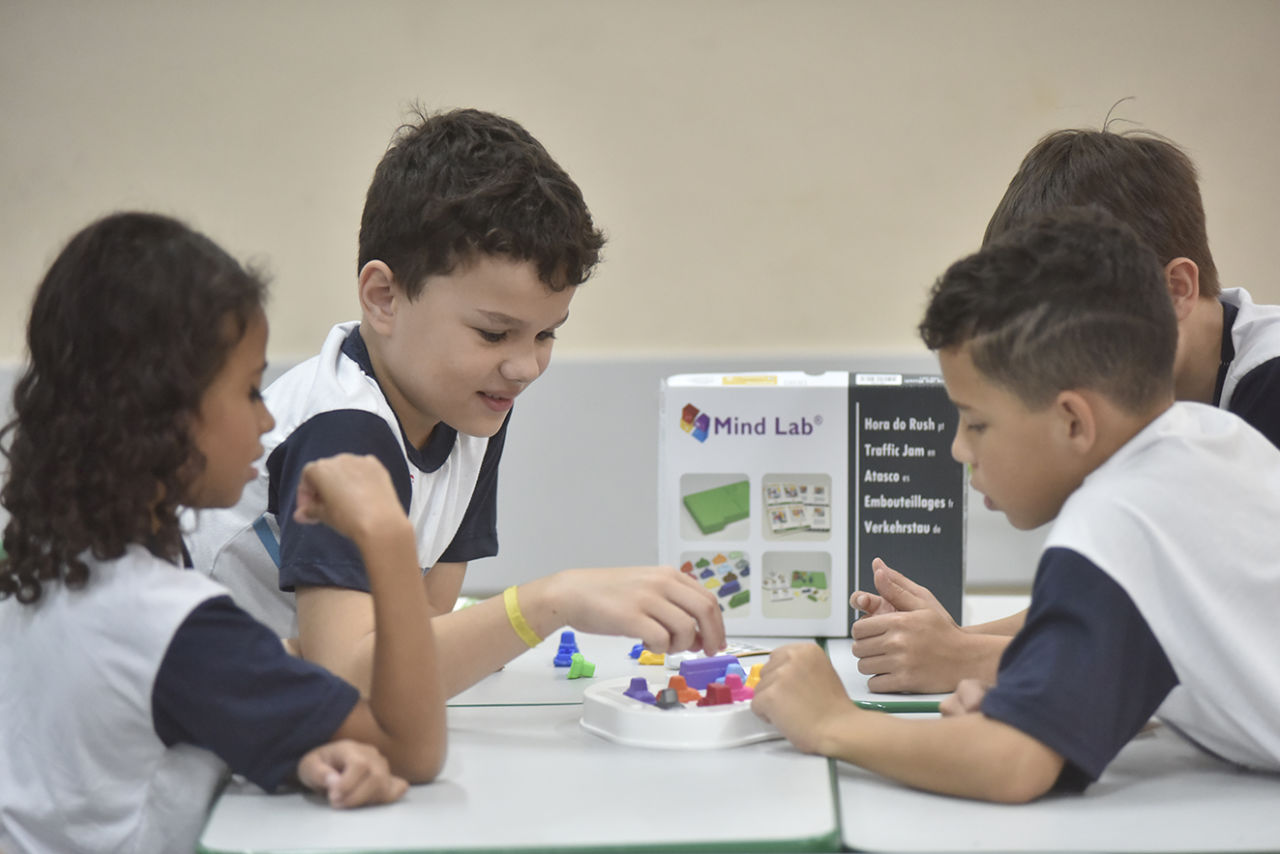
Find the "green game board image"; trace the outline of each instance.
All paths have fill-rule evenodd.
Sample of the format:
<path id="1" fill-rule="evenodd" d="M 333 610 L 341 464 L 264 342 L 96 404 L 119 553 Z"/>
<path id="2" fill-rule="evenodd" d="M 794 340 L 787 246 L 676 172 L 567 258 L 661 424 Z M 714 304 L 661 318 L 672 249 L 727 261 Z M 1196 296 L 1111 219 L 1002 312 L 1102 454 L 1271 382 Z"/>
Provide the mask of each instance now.
<path id="1" fill-rule="evenodd" d="M 738 482 L 693 493 L 683 497 L 683 502 L 703 534 L 710 534 L 722 530 L 726 525 L 748 518 L 749 514 L 749 481 L 743 480 Z"/>

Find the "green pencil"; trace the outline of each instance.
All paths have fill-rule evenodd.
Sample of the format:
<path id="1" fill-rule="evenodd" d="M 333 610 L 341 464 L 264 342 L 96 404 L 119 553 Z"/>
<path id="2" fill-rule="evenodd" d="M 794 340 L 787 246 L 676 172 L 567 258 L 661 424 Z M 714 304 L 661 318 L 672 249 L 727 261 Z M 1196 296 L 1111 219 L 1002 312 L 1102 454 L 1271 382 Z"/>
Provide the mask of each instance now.
<path id="1" fill-rule="evenodd" d="M 854 704 L 861 709 L 891 713 L 939 713 L 940 701 L 881 701 L 853 700 Z"/>

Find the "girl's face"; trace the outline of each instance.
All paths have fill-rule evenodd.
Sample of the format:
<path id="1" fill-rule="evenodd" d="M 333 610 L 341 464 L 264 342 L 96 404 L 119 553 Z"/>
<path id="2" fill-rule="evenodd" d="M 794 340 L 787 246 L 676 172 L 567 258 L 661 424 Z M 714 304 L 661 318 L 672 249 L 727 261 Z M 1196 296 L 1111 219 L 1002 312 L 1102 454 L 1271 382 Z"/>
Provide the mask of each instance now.
<path id="1" fill-rule="evenodd" d="M 260 391 L 265 363 L 265 350 L 268 329 L 265 314 L 259 311 L 251 319 L 244 332 L 203 394 L 192 427 L 192 441 L 205 460 L 204 469 L 191 485 L 184 503 L 197 508 L 230 507 L 237 503 L 245 485 L 258 475 L 253 463 L 262 455 L 261 435 L 274 427 L 274 420 L 263 402 Z"/>

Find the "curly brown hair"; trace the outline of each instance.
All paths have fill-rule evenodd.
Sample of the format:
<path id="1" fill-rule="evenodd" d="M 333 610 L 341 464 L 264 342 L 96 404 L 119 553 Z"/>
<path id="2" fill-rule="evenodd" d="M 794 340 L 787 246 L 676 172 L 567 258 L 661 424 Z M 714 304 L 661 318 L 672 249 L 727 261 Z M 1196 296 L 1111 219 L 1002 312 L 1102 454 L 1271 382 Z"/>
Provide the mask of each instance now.
<path id="1" fill-rule="evenodd" d="M 85 552 L 102 561 L 120 557 L 128 544 L 143 544 L 158 555 L 175 559 L 182 550 L 177 506 L 204 463 L 187 432 L 203 393 L 265 300 L 266 286 L 262 275 L 241 265 L 212 241 L 176 220 L 155 214 L 128 212 L 104 217 L 76 234 L 57 257 L 36 291 L 27 330 L 29 361 L 14 389 L 12 420 L 0 431 L 0 442 L 10 470 L 0 500 L 11 516 L 2 536 L 6 557 L 0 560 L 0 600 L 13 596 L 25 604 L 39 601 L 43 583 L 58 580 L 75 589 L 88 581 Z"/>
<path id="2" fill-rule="evenodd" d="M 374 259 L 385 262 L 409 298 L 415 300 L 428 276 L 447 274 L 479 255 L 495 255 L 534 263 L 541 281 L 556 292 L 585 281 L 598 261 L 605 237 L 595 226 L 578 186 L 535 138 L 514 120 L 470 108 L 429 115 L 418 106 L 414 122 L 401 126 L 378 166 L 367 193 L 359 236 L 358 270 Z"/>

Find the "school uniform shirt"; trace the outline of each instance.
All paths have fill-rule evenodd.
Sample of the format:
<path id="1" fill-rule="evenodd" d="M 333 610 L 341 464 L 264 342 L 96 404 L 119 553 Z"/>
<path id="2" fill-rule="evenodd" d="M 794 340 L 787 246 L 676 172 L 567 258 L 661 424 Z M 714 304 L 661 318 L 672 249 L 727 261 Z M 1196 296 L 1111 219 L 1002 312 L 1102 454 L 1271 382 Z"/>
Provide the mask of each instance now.
<path id="1" fill-rule="evenodd" d="M 462 435 L 442 422 L 436 426 L 423 448 L 414 447 L 405 437 L 395 414 L 380 387 L 356 322 L 334 326 L 318 355 L 285 373 L 263 393 L 266 404 L 277 424 L 263 439 L 264 453 L 258 464 L 259 477 L 246 486 L 239 503 L 231 509 L 201 511 L 188 537 L 195 567 L 227 586 L 244 609 L 285 638 L 297 635 L 295 586 L 330 586 L 369 592 L 369 580 L 360 555 L 353 542 L 324 525 L 303 525 L 292 521 L 300 472 L 308 462 L 342 452 L 374 455 L 384 463 L 416 534 L 418 563 L 424 572 L 439 561 L 463 562 L 497 554 L 496 511 L 497 473 L 508 422 L 491 438 Z"/>
<path id="2" fill-rule="evenodd" d="M 1280 569 L 1275 532 L 1280 513 L 1280 452 L 1246 422 L 1226 412 L 1198 403 L 1178 403 L 1162 414 L 1089 475 L 1065 503 L 1048 536 L 1036 575 L 1026 622 L 1001 659 L 997 683 L 984 698 L 982 711 L 1040 740 L 1067 760 L 1059 786 L 1078 790 L 1096 778 L 1153 713 L 1201 747 L 1235 764 L 1280 772 L 1280 669 L 1275 652 L 1280 648 Z"/>
<path id="3" fill-rule="evenodd" d="M 1273 444 L 1280 448 L 1280 306 L 1254 304 L 1247 291 L 1240 289 L 1224 289 L 1218 298 L 1223 307 L 1223 329 L 1220 366 L 1213 401 L 1215 405 L 1238 414 L 1269 438 Z"/>
<path id="4" fill-rule="evenodd" d="M 295 773 L 298 761 L 308 750 L 327 742 L 358 701 L 357 689 L 315 665 L 287 655 L 277 637 L 234 605 L 225 589 L 202 574 L 182 569 L 134 545 L 119 558 L 101 562 L 86 556 L 90 577 L 83 588 L 72 590 L 59 583 L 46 583 L 40 601 L 26 606 L 11 598 L 0 603 L 0 849 L 8 854 L 40 852 L 191 852 L 217 784 L 229 768 L 270 791 Z"/>

